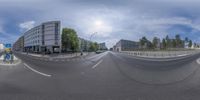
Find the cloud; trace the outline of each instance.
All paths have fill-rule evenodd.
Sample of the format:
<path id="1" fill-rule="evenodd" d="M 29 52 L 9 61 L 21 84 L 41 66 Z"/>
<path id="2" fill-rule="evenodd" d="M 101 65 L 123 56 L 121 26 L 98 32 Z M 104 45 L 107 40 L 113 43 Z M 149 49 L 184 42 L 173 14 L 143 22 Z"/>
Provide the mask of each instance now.
<path id="1" fill-rule="evenodd" d="M 35 24 L 39 24 L 46 21 L 55 20 L 60 20 L 62 23 L 62 27 L 67 27 L 74 28 L 77 32 L 79 36 L 88 39 L 89 35 L 95 32 L 99 32 L 95 36 L 93 40 L 97 40 L 98 42 L 102 42 L 106 41 L 110 45 L 118 40 L 122 38 L 136 41 L 144 35 L 150 39 L 155 36 L 161 37 L 161 38 L 171 33 L 180 32 L 188 36 L 195 35 L 193 38 L 196 38 L 200 36 L 198 33 L 200 30 L 200 11 L 195 9 L 200 9 L 199 5 L 200 1 L 196 0 L 190 0 L 192 1 L 184 0 L 122 0 L 124 1 L 116 0 L 78 0 L 28 0 L 15 0 L 11 1 L 7 0 L 0 0 L 0 10 L 1 16 L 5 15 L 4 16 L 7 20 L 11 20 L 11 22 L 7 22 L 8 26 L 16 27 L 15 23 L 19 29 L 13 29 L 19 31 L 8 33 L 22 33 L 20 32 L 32 28 Z M 103 26 L 99 27 L 94 27 L 94 22 L 97 20 L 103 20 Z M 7 31 L 4 27 L 0 24 L 0 31 Z M 188 26 L 192 31 L 186 31 Z M 186 32 L 190 32 L 187 35 Z"/>
<path id="2" fill-rule="evenodd" d="M 35 21 L 25 21 L 27 22 L 20 23 L 19 26 L 22 30 L 28 30 L 34 27 Z"/>
<path id="3" fill-rule="evenodd" d="M 0 25 L 0 33 L 3 33 L 4 32 L 3 28 L 4 27 Z"/>
<path id="4" fill-rule="evenodd" d="M 0 18 L 0 31 L 1 35 L 3 33 L 5 33 L 3 26 L 3 22 L 4 23 Z"/>

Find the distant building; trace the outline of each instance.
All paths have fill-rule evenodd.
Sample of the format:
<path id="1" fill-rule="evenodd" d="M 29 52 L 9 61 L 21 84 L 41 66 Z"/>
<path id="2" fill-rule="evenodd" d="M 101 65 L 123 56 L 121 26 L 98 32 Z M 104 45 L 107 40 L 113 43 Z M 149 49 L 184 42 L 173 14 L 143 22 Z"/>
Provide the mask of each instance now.
<path id="1" fill-rule="evenodd" d="M 113 51 L 117 51 L 116 46 L 115 44 L 113 47 Z"/>
<path id="2" fill-rule="evenodd" d="M 106 43 L 105 42 L 103 43 L 99 43 L 99 50 L 107 50 Z"/>
<path id="3" fill-rule="evenodd" d="M 121 41 L 117 42 L 114 48 L 114 51 L 132 51 L 140 49 L 139 48 L 139 42 L 132 41 L 128 40 L 122 40 L 124 39 L 120 40 Z"/>
<path id="4" fill-rule="evenodd" d="M 88 40 L 81 38 L 79 38 L 79 47 L 80 51 L 89 51 L 90 46 L 92 42 Z"/>
<path id="5" fill-rule="evenodd" d="M 22 36 L 19 38 L 18 39 L 13 45 L 13 48 L 11 48 L 15 51 L 22 51 L 20 52 L 24 51 L 24 36 Z"/>
<path id="6" fill-rule="evenodd" d="M 61 45 L 60 30 L 60 21 L 49 21 L 51 22 L 46 22 L 31 29 L 24 33 L 24 50 L 30 52 L 49 52 L 53 53 L 56 52 L 60 52 Z"/>

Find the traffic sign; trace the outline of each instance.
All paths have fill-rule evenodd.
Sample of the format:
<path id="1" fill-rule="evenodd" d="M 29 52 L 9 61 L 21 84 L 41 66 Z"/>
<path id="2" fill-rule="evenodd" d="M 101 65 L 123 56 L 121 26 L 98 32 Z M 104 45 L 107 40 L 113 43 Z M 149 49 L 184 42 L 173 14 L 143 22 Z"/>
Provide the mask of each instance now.
<path id="1" fill-rule="evenodd" d="M 4 44 L 5 48 L 11 48 L 11 44 Z"/>

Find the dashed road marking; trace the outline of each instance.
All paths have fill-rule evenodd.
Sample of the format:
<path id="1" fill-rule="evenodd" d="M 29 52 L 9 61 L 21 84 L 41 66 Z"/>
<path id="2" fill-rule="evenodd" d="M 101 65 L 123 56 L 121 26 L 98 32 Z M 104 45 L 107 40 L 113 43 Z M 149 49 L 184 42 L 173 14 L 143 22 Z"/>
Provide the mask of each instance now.
<path id="1" fill-rule="evenodd" d="M 46 61 L 50 61 L 48 59 L 44 59 Z"/>
<path id="2" fill-rule="evenodd" d="M 32 71 L 39 74 L 47 77 L 51 77 L 53 75 L 46 74 L 36 70 L 31 67 L 25 63 L 24 64 L 25 66 Z"/>
<path id="3" fill-rule="evenodd" d="M 101 60 L 91 68 L 93 68 L 93 69 L 97 67 L 103 60 Z"/>

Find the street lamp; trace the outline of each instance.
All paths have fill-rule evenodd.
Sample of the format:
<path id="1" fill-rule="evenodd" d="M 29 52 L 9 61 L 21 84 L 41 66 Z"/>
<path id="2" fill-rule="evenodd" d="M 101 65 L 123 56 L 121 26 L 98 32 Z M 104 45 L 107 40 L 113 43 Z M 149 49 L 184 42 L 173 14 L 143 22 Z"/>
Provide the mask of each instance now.
<path id="1" fill-rule="evenodd" d="M 89 40 L 90 43 L 92 41 L 92 37 L 96 34 L 98 33 L 96 32 L 95 32 L 91 34 Z M 88 44 L 87 51 L 89 55 L 89 46 Z"/>
<path id="2" fill-rule="evenodd" d="M 97 32 L 96 32 L 95 32 L 91 34 L 90 37 L 90 42 L 92 38 L 96 33 L 97 35 Z"/>

